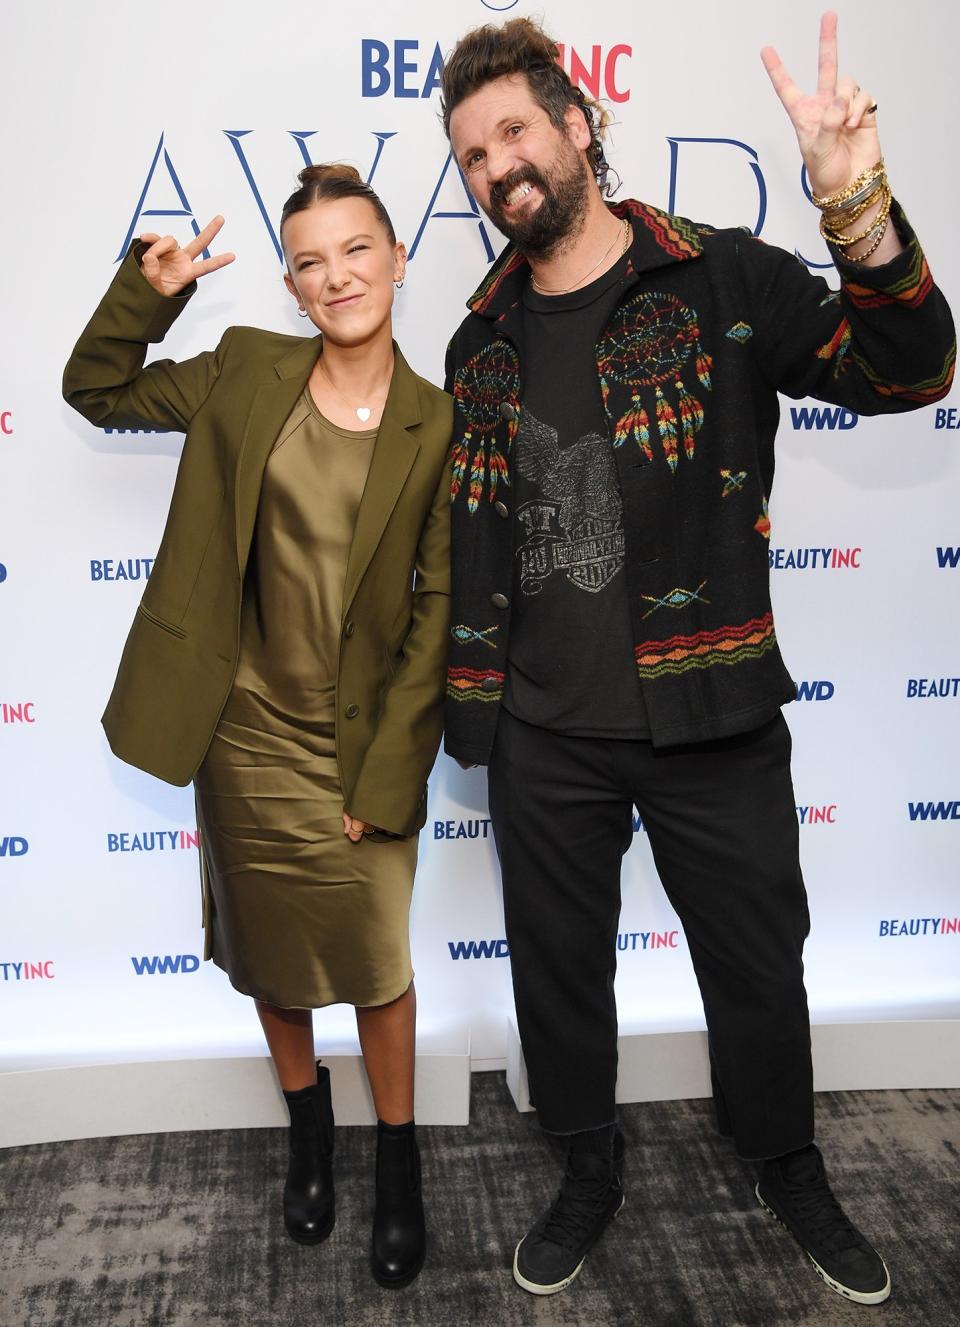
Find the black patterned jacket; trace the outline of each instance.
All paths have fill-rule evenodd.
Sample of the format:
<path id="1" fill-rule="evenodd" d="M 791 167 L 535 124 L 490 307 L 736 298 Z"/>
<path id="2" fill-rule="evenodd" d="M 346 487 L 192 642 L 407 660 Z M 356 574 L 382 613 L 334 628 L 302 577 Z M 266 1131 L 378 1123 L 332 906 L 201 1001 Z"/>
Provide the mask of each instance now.
<path id="1" fill-rule="evenodd" d="M 907 410 L 942 399 L 951 386 L 956 348 L 951 315 L 909 225 L 896 205 L 892 215 L 907 248 L 889 264 L 871 269 L 837 260 L 842 286 L 836 293 L 793 256 L 735 229 L 712 231 L 630 199 L 611 206 L 615 216 L 630 216 L 635 236 L 620 299 L 596 349 L 599 383 L 623 498 L 626 582 L 636 666 L 655 746 L 682 744 L 748 731 L 773 716 L 796 692 L 777 645 L 769 591 L 767 506 L 774 474 L 774 439 L 779 419 L 778 391 L 795 398 L 811 396 L 866 415 Z M 530 271 L 524 257 L 508 247 L 467 305 L 471 310 L 449 344 L 446 387 L 455 397 L 452 487 L 452 611 L 445 749 L 456 758 L 485 764 L 492 746 L 505 674 L 513 581 L 511 454 L 523 397 L 521 293 Z"/>

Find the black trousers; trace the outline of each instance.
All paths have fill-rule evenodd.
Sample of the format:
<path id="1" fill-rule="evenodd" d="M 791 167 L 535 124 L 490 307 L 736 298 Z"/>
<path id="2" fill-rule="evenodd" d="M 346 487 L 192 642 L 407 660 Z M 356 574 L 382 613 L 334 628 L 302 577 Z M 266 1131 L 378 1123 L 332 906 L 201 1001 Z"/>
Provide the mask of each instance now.
<path id="1" fill-rule="evenodd" d="M 812 1066 L 801 953 L 810 922 L 799 860 L 798 826 L 789 763 L 792 738 L 782 715 L 747 735 L 660 751 L 647 742 L 568 737 L 525 724 L 501 708 L 489 770 L 490 812 L 501 868 L 518 1024 L 534 1101 L 544 1129 L 562 1134 L 600 1127 L 614 1120 L 617 1065 L 617 1017 L 614 990 L 622 856 L 633 840 L 632 813 L 635 805 L 645 823 L 658 874 L 684 929 L 705 1009 L 719 1120 L 744 1158 L 772 1157 L 805 1145 L 813 1139 Z"/>

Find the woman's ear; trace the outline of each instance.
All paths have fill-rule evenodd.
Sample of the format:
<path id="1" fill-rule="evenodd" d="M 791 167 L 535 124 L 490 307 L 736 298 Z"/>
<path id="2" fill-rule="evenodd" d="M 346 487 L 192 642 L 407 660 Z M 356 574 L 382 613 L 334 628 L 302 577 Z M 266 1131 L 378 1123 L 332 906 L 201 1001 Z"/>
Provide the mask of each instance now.
<path id="1" fill-rule="evenodd" d="M 299 308 L 303 308 L 302 300 L 292 277 L 288 270 L 284 275 L 284 284 L 297 303 Z"/>

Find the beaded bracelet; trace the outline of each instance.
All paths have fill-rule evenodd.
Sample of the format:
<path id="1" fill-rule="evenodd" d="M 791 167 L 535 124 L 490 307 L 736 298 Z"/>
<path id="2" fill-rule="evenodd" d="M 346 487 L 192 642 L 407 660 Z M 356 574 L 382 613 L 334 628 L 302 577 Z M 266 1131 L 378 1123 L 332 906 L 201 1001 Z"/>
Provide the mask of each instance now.
<path id="1" fill-rule="evenodd" d="M 846 261 L 861 263 L 878 249 L 886 233 L 892 202 L 892 194 L 887 180 L 883 158 L 864 171 L 844 189 L 829 197 L 812 196 L 813 203 L 821 210 L 820 233 L 828 243 L 843 250 L 866 240 L 871 241 L 866 249 L 856 257 L 845 252 Z M 852 235 L 840 233 L 853 225 L 874 203 L 879 193 L 881 200 L 879 211 L 866 228 Z"/>
<path id="2" fill-rule="evenodd" d="M 880 209 L 876 216 L 865 229 L 852 235 L 841 234 L 830 225 L 827 216 L 821 217 L 820 226 L 820 232 L 824 239 L 837 247 L 845 248 L 861 242 L 871 237 L 879 226 L 885 227 L 892 202 L 892 193 L 885 185 Z"/>

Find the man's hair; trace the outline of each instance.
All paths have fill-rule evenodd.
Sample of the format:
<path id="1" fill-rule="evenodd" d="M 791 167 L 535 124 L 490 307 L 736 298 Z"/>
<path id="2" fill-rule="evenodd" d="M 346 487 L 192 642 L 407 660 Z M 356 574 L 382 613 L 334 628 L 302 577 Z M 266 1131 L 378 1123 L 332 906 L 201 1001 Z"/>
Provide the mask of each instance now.
<path id="1" fill-rule="evenodd" d="M 591 136 L 587 157 L 601 192 L 608 195 L 615 189 L 608 179 L 610 169 L 604 155 L 602 139 L 610 119 L 609 113 L 574 86 L 558 62 L 559 50 L 557 43 L 529 18 L 518 17 L 499 26 L 485 24 L 470 31 L 459 41 L 444 64 L 441 79 L 441 112 L 444 130 L 449 140 L 451 114 L 459 103 L 490 81 L 509 75 L 524 75 L 534 98 L 558 129 L 564 129 L 569 106 L 576 106 L 584 116 Z"/>

